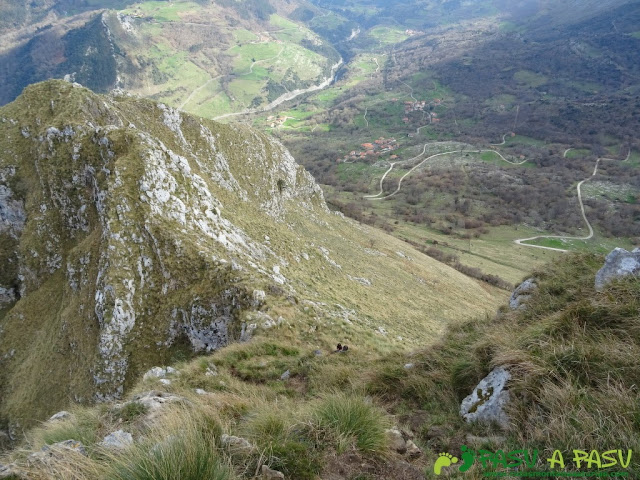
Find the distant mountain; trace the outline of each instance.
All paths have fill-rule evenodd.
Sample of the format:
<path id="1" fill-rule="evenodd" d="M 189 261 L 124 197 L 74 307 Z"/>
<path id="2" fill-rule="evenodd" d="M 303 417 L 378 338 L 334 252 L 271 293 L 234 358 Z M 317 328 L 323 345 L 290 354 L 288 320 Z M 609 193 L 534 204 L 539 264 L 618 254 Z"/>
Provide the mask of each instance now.
<path id="1" fill-rule="evenodd" d="M 207 117 L 253 108 L 264 107 L 287 93 L 311 87 L 330 80 L 340 59 L 338 52 L 325 40 L 304 25 L 299 15 L 303 5 L 314 8 L 299 0 L 294 2 L 247 0 L 241 3 L 225 0 L 181 1 L 172 2 L 60 2 L 38 9 L 11 3 L 7 7 L 26 10 L 21 22 L 5 22 L 0 39 L 0 105 L 15 99 L 26 85 L 52 78 L 62 78 L 66 76 L 97 92 L 105 92 L 116 86 Z"/>

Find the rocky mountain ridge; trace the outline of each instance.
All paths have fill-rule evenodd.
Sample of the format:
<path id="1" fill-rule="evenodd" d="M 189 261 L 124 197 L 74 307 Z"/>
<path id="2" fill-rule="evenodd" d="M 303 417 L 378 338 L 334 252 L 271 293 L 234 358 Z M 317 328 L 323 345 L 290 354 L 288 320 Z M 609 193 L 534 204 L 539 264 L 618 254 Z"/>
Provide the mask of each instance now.
<path id="1" fill-rule="evenodd" d="M 194 352 L 209 352 L 238 339 L 247 339 L 256 328 L 268 329 L 283 323 L 295 324 L 303 314 L 313 333 L 322 320 L 342 332 L 363 332 L 364 338 L 389 337 L 399 344 L 433 334 L 451 318 L 494 306 L 499 294 L 406 247 L 391 246 L 387 237 L 328 212 L 319 186 L 280 144 L 247 128 L 226 126 L 189 116 L 166 106 L 117 93 L 103 98 L 73 83 L 52 81 L 28 87 L 20 98 L 0 111 L 2 154 L 0 158 L 0 213 L 2 313 L 0 317 L 1 407 L 2 416 L 29 422 L 65 405 L 69 398 L 81 403 L 118 398 L 142 370 Z M 385 311 L 392 298 L 405 303 Z M 448 303 L 458 295 L 460 309 Z M 405 341 L 406 332 L 421 331 Z"/>

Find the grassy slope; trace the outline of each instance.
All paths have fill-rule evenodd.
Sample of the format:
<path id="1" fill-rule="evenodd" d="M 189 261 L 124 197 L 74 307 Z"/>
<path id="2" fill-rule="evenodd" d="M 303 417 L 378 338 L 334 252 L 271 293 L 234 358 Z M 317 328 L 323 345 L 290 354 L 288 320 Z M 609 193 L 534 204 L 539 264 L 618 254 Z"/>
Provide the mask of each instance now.
<path id="1" fill-rule="evenodd" d="M 153 444 L 172 433 L 191 445 L 187 451 L 197 450 L 203 429 L 213 435 L 214 459 L 234 469 L 218 478 L 249 478 L 259 461 L 285 472 L 288 478 L 323 478 L 336 458 L 348 466 L 346 451 L 360 459 L 352 475 L 337 478 L 405 478 L 384 470 L 398 466 L 398 458 L 387 451 L 380 430 L 394 423 L 412 432 L 426 455 L 412 464 L 433 479 L 432 467 L 440 451 L 460 456 L 461 444 L 492 450 L 538 449 L 538 470 L 544 470 L 554 449 L 563 452 L 571 471 L 572 450 L 639 449 L 640 422 L 636 390 L 640 373 L 635 360 L 640 352 L 640 283 L 636 279 L 617 282 L 598 293 L 593 289 L 594 274 L 602 264 L 602 256 L 574 254 L 534 272 L 540 286 L 529 301 L 527 310 L 514 312 L 503 309 L 495 316 L 453 324 L 435 344 L 409 354 L 398 352 L 382 357 L 367 349 L 355 347 L 347 355 L 317 355 L 297 337 L 284 340 L 276 329 L 249 343 L 231 346 L 210 356 L 177 366 L 183 372 L 166 388 L 152 380 L 138 384 L 136 391 L 145 391 L 153 387 L 186 396 L 193 402 L 188 408 L 169 409 L 159 424 L 150 426 L 142 420 L 144 411 L 104 406 L 99 410 L 76 410 L 74 420 L 48 424 L 30 433 L 25 453 L 13 453 L 13 458 L 23 457 L 31 449 L 71 437 L 81 438 L 89 445 L 90 458 L 72 465 L 78 478 L 148 478 L 140 475 L 118 476 L 123 465 L 141 466 Z M 489 425 L 468 425 L 458 416 L 459 403 L 494 366 L 505 366 L 511 373 L 510 428 L 504 433 Z M 148 440 L 116 457 L 104 456 L 94 440 L 117 428 L 148 436 Z M 218 444 L 222 432 L 244 436 L 257 444 L 259 450 L 245 455 L 233 454 Z M 469 472 L 452 477 L 481 479 L 483 471 L 478 462 Z M 174 469 L 189 462 L 190 455 L 164 458 Z M 635 458 L 627 471 L 633 479 L 640 471 Z M 35 479 L 48 469 L 37 466 L 31 470 Z M 192 394 L 195 387 L 210 392 L 202 397 Z M 292 375 L 286 382 L 279 379 L 285 369 Z M 211 368 L 219 372 L 215 377 L 205 374 Z M 470 440 L 468 434 L 486 439 Z M 71 468 L 57 464 L 50 468 Z M 415 367 L 403 368 L 408 361 Z"/>

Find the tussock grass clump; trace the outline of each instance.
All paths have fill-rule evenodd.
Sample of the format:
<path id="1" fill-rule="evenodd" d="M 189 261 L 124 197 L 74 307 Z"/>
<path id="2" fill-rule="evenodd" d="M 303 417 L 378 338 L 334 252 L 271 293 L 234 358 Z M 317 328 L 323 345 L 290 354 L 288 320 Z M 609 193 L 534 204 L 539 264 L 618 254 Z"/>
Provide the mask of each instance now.
<path id="1" fill-rule="evenodd" d="M 148 407 L 143 404 L 139 402 L 132 401 L 127 403 L 121 407 L 113 409 L 110 413 L 115 418 L 124 422 L 130 422 L 134 421 L 144 415 L 148 412 Z"/>
<path id="2" fill-rule="evenodd" d="M 107 474 L 106 478 L 112 480 L 173 480 L 177 479 L 186 480 L 227 480 L 236 478 L 231 467 L 225 459 L 213 449 L 212 439 L 205 436 L 201 431 L 189 429 L 168 437 L 162 442 L 152 445 L 148 443 L 130 450 L 127 455 L 115 461 L 111 471 Z"/>
<path id="3" fill-rule="evenodd" d="M 98 441 L 100 431 L 103 427 L 104 423 L 101 412 L 90 408 L 76 408 L 73 412 L 70 418 L 47 422 L 40 427 L 33 430 L 28 439 L 28 443 L 39 449 L 42 445 L 49 445 L 71 439 L 76 440 L 87 446 L 90 446 Z"/>
<path id="4" fill-rule="evenodd" d="M 287 478 L 293 478 L 303 480 L 311 480 L 316 478 L 321 468 L 322 445 L 315 444 L 306 434 L 298 420 L 301 415 L 296 410 L 300 406 L 293 403 L 287 403 L 276 409 L 270 408 L 260 408 L 247 418 L 246 422 L 241 428 L 242 435 L 251 440 L 258 448 L 260 458 L 256 458 L 256 463 L 261 462 L 285 474 Z"/>
<path id="5" fill-rule="evenodd" d="M 163 416 L 162 420 L 149 432 L 146 439 L 136 444 L 120 454 L 106 453 L 110 461 L 109 470 L 104 477 L 109 480 L 231 480 L 237 478 L 229 462 L 220 449 L 219 440 L 222 434 L 222 430 L 213 410 L 202 406 L 197 408 L 189 407 L 180 407 Z"/>
<path id="6" fill-rule="evenodd" d="M 342 454 L 349 446 L 354 446 L 364 453 L 379 454 L 383 453 L 387 446 L 385 430 L 389 425 L 386 415 L 370 401 L 354 394 L 334 393 L 326 396 L 314 406 L 311 415 L 312 428 L 320 437 L 328 437 L 333 441 L 338 452 Z"/>

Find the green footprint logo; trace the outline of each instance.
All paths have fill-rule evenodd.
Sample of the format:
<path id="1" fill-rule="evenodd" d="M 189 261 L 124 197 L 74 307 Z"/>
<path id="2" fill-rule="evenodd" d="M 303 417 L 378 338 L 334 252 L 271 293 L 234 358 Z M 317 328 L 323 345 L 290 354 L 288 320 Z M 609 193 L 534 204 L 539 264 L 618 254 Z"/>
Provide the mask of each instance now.
<path id="1" fill-rule="evenodd" d="M 462 452 L 461 457 L 463 463 L 460 465 L 459 470 L 461 472 L 465 472 L 469 470 L 473 464 L 475 456 L 473 452 L 469 450 L 467 446 L 463 445 L 461 447 Z"/>
<path id="2" fill-rule="evenodd" d="M 448 453 L 440 453 L 438 458 L 434 465 L 434 473 L 439 476 L 443 467 L 448 467 L 458 462 L 458 458 L 453 456 Z"/>

